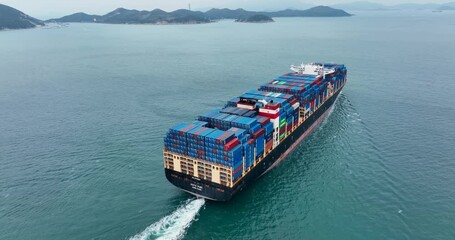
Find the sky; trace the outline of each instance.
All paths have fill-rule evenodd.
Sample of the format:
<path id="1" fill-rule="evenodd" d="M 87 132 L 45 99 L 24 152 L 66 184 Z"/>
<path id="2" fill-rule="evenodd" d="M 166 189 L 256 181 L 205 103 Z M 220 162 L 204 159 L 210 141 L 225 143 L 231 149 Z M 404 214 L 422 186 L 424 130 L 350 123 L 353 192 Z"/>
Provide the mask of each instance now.
<path id="1" fill-rule="evenodd" d="M 79 0 L 0 0 L 0 3 L 16 8 L 25 13 L 34 17 L 42 19 L 54 18 L 59 17 L 77 12 L 85 12 L 91 14 L 98 14 L 102 15 L 115 9 L 121 7 L 129 9 L 148 10 L 159 8 L 168 11 L 184 8 L 188 8 L 190 2 L 192 10 L 207 10 L 213 7 L 218 8 L 244 8 L 248 10 L 277 10 L 289 8 L 305 9 L 314 5 L 331 5 L 340 3 L 353 2 L 358 0 L 323 0 L 321 1 L 311 0 L 216 0 L 144 0 Z M 371 0 L 370 2 L 380 3 L 387 5 L 391 5 L 410 2 L 415 3 L 442 3 L 449 2 L 449 0 Z"/>

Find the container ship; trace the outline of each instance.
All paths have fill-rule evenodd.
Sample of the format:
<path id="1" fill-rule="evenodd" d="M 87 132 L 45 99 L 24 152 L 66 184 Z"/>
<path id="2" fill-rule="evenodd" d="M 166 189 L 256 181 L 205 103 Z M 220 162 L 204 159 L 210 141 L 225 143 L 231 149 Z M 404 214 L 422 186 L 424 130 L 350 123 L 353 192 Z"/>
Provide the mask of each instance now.
<path id="1" fill-rule="evenodd" d="M 347 80 L 347 70 L 343 64 L 310 63 L 297 66 L 291 65 L 291 72 L 280 76 L 262 85 L 258 89 L 248 91 L 243 94 L 228 101 L 224 107 L 200 115 L 190 123 L 182 123 L 172 127 L 168 131 L 164 139 L 164 149 L 163 153 L 166 178 L 177 187 L 196 196 L 216 201 L 228 201 L 237 193 L 266 173 L 280 162 L 329 114 L 331 108 Z"/>

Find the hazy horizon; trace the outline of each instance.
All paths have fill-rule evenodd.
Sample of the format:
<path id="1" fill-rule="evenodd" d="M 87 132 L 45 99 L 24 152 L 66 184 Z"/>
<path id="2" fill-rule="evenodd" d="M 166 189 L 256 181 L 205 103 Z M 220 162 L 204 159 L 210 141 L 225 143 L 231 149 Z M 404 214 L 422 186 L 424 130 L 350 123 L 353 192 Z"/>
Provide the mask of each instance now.
<path id="1" fill-rule="evenodd" d="M 83 12 L 91 14 L 97 14 L 102 15 L 115 9 L 121 7 L 129 9 L 148 10 L 159 8 L 168 11 L 179 9 L 187 9 L 191 3 L 191 10 L 207 10 L 211 8 L 244 8 L 248 10 L 254 10 L 258 11 L 267 10 L 279 10 L 288 8 L 303 9 L 319 5 L 332 5 L 359 2 L 364 2 L 377 3 L 387 5 L 393 5 L 405 3 L 430 4 L 440 4 L 450 2 L 450 1 L 439 0 L 428 2 L 428 0 L 396 1 L 391 0 L 369 1 L 345 1 L 329 0 L 313 2 L 314 1 L 286 0 L 278 2 L 272 0 L 254 1 L 237 0 L 221 1 L 216 2 L 205 0 L 176 0 L 172 1 L 152 0 L 147 1 L 143 0 L 133 0 L 129 1 L 121 0 L 112 0 L 108 2 L 95 2 L 87 0 L 71 1 L 43 0 L 38 4 L 32 1 L 4 0 L 1 3 L 15 8 L 27 14 L 37 18 L 44 19 L 59 17 L 77 12 Z"/>

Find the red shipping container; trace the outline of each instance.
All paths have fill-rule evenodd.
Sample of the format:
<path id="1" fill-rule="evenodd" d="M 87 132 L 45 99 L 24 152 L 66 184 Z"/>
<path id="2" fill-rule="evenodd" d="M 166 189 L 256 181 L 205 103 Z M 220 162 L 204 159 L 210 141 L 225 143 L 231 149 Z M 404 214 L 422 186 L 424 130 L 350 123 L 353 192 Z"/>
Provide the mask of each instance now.
<path id="1" fill-rule="evenodd" d="M 234 138 L 234 139 L 224 145 L 224 149 L 225 151 L 229 151 L 233 148 L 239 144 L 239 140 L 236 138 Z"/>
<path id="2" fill-rule="evenodd" d="M 287 124 L 287 128 L 288 134 L 292 131 L 293 125 L 292 121 L 291 123 Z"/>
<path id="3" fill-rule="evenodd" d="M 264 107 L 267 109 L 275 110 L 279 108 L 280 106 L 280 104 L 278 103 L 273 103 L 275 104 L 271 103 L 273 104 L 268 104 Z"/>
<path id="4" fill-rule="evenodd" d="M 273 144 L 273 139 L 271 140 L 270 141 L 266 143 L 266 148 L 265 146 L 266 151 L 268 151 L 272 150 Z"/>
<path id="5" fill-rule="evenodd" d="M 272 119 L 277 119 L 275 118 L 279 117 L 279 112 L 275 114 L 260 112 L 259 113 L 260 116 L 264 116 L 269 118 Z"/>
<path id="6" fill-rule="evenodd" d="M 255 139 L 259 137 L 265 133 L 265 130 L 262 128 L 256 132 L 252 134 L 252 138 Z"/>
<path id="7" fill-rule="evenodd" d="M 284 133 L 285 133 L 286 127 L 286 125 L 283 126 L 279 128 L 279 133 L 280 135 Z"/>

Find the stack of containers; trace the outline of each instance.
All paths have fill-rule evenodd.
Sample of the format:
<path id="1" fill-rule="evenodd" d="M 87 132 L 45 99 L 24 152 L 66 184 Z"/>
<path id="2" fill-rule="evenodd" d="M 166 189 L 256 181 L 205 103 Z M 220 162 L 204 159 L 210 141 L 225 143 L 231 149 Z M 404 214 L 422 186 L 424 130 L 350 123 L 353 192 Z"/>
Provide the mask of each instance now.
<path id="1" fill-rule="evenodd" d="M 299 110 L 300 104 L 296 97 L 294 95 L 279 93 L 267 92 L 255 90 L 253 90 L 248 92 L 248 93 L 262 95 L 262 96 L 266 96 L 278 98 L 282 98 L 287 100 L 291 106 L 293 110 L 291 113 L 287 114 L 288 126 L 288 131 L 292 129 L 292 127 L 298 123 L 299 117 Z M 293 120 L 293 122 L 290 122 L 291 117 Z"/>
<path id="2" fill-rule="evenodd" d="M 220 113 L 232 114 L 236 115 L 233 113 L 235 113 L 237 109 L 236 107 L 228 106 L 220 110 Z"/>
<path id="3" fill-rule="evenodd" d="M 286 113 L 287 112 L 283 111 L 280 113 L 279 122 L 279 141 L 281 141 L 286 135 L 286 123 L 287 125 L 286 117 Z"/>
<path id="4" fill-rule="evenodd" d="M 284 108 L 280 108 L 281 104 L 287 100 L 275 98 L 270 96 L 276 95 L 278 93 L 269 93 L 255 90 L 251 90 L 241 96 L 241 98 L 246 98 L 255 99 L 259 102 L 266 103 L 266 105 L 259 108 L 259 114 L 260 116 L 268 118 L 270 122 L 274 123 L 274 129 L 276 129 L 275 135 L 273 139 L 275 140 L 273 146 L 274 147 L 278 145 L 279 141 L 278 137 L 280 121 L 280 112 Z M 290 94 L 288 97 L 292 97 Z M 258 154 L 257 157 L 261 157 Z M 265 140 L 265 135 L 264 138 Z"/>
<path id="5" fill-rule="evenodd" d="M 342 84 L 345 82 L 346 78 L 347 71 L 345 66 L 342 64 L 324 64 L 325 69 L 326 68 L 330 68 L 335 70 L 335 73 L 333 73 L 329 75 L 326 76 L 326 83 L 331 83 L 334 87 L 335 92 L 340 86 Z M 317 63 L 320 64 L 322 63 Z"/>
<path id="6" fill-rule="evenodd" d="M 270 121 L 268 118 L 259 116 L 257 118 L 257 111 L 250 110 L 241 115 L 248 118 L 239 117 L 231 121 L 231 126 L 234 127 L 246 129 L 251 135 L 251 139 L 250 144 L 253 142 L 254 148 L 254 157 L 253 161 L 263 156 L 265 147 L 265 131 L 262 127 L 262 125 Z M 254 102 L 258 103 L 262 106 L 261 100 L 265 97 L 256 95 L 248 94 L 244 94 L 240 96 L 240 99 L 244 99 L 250 102 Z M 244 151 L 248 152 L 247 148 L 250 146 L 245 146 Z M 256 117 L 253 121 L 252 117 Z M 246 161 L 249 163 L 252 161 Z"/>
<path id="7" fill-rule="evenodd" d="M 313 87 L 315 95 L 314 98 L 314 109 L 311 110 L 315 111 L 313 110 L 319 107 L 319 97 L 318 99 L 319 93 L 318 95 L 319 91 L 319 87 L 318 85 L 314 85 Z"/>
<path id="8" fill-rule="evenodd" d="M 249 139 L 244 145 L 243 143 L 243 147 L 245 159 L 245 163 L 244 168 L 245 170 L 252 166 L 254 163 L 255 158 L 254 153 L 254 141 L 253 139 Z"/>
<path id="9" fill-rule="evenodd" d="M 279 108 L 279 123 L 277 131 L 278 131 L 278 142 L 282 140 L 283 138 L 287 136 L 287 121 L 288 115 L 292 115 L 291 109 L 292 109 L 290 104 L 287 99 L 275 97 L 269 97 L 269 99 L 276 103 L 279 103 L 280 107 Z"/>
<path id="10" fill-rule="evenodd" d="M 236 97 L 231 99 L 227 102 L 226 107 L 236 107 L 238 102 L 239 102 L 240 98 Z"/>
<path id="11" fill-rule="evenodd" d="M 269 123 L 265 124 L 263 128 L 265 129 L 265 152 L 268 152 L 272 150 L 273 148 L 273 130 L 274 132 L 273 123 L 271 122 L 267 122 Z"/>
<path id="12" fill-rule="evenodd" d="M 275 79 L 275 80 L 267 84 L 262 85 L 260 88 L 262 90 L 271 91 L 281 93 L 286 93 L 291 94 L 297 97 L 301 106 L 308 106 L 309 111 L 312 105 L 314 111 L 315 103 L 311 103 L 311 102 L 315 96 L 315 89 L 313 88 L 315 85 L 322 84 L 322 77 L 318 76 L 310 75 L 300 75 L 296 73 L 289 73 Z"/>
<path id="13" fill-rule="evenodd" d="M 292 129 L 293 119 L 293 109 L 288 101 L 287 101 L 283 103 L 283 110 L 286 114 L 286 119 L 285 134 L 286 136 L 291 133 Z"/>
<path id="14" fill-rule="evenodd" d="M 198 125 L 194 124 L 193 124 L 182 123 L 170 128 L 164 140 L 165 146 L 165 150 L 184 155 L 188 155 L 187 132 L 196 127 L 200 127 Z"/>
<path id="15" fill-rule="evenodd" d="M 243 174 L 244 170 L 244 165 L 243 161 L 238 161 L 234 166 L 232 169 L 232 173 L 233 177 L 232 180 L 235 181 Z M 242 146 L 238 146 L 235 148 L 240 150 L 240 154 L 244 154 L 242 152 Z"/>
<path id="16" fill-rule="evenodd" d="M 265 131 L 261 128 L 261 124 L 254 118 L 244 116 L 256 116 L 258 112 L 231 107 L 227 107 L 220 112 L 222 113 L 217 113 L 213 111 L 199 116 L 199 121 L 204 121 L 208 122 L 210 126 L 223 130 L 227 130 L 227 132 L 232 132 L 235 134 L 237 142 L 234 144 L 242 143 L 242 151 L 245 158 L 245 162 L 249 164 L 253 163 L 255 158 L 263 156 L 265 145 Z M 208 146 L 212 148 L 212 152 L 206 150 L 207 154 L 206 159 L 213 161 L 221 157 L 215 153 L 218 147 L 214 147 L 212 142 L 212 144 Z M 267 121 L 269 118 L 260 118 L 261 121 Z M 243 116 L 232 115 L 236 113 L 241 113 Z M 231 115 L 225 113 L 231 113 Z M 237 168 L 237 165 L 233 166 Z M 209 137 L 214 137 L 210 135 Z"/>
<path id="17" fill-rule="evenodd" d="M 245 109 L 234 107 L 226 107 L 219 112 L 233 115 L 242 116 L 248 112 L 250 111 Z"/>
<path id="18" fill-rule="evenodd" d="M 214 129 L 203 127 L 197 126 L 187 131 L 187 138 L 188 156 L 201 159 L 206 160 L 206 158 L 205 137 L 214 131 Z"/>
<path id="19" fill-rule="evenodd" d="M 241 176 L 244 170 L 243 155 L 243 145 L 241 145 L 238 137 L 243 138 L 245 143 L 248 141 L 244 139 L 249 137 L 245 130 L 241 129 L 231 129 L 231 131 L 223 131 L 205 127 L 195 124 L 182 123 L 170 128 L 164 140 L 165 144 L 165 150 L 179 154 L 208 161 L 214 163 L 226 166 L 232 169 L 234 180 Z M 252 158 L 251 150 L 249 148 L 248 157 Z"/>
<path id="20" fill-rule="evenodd" d="M 299 110 L 300 104 L 296 99 L 294 99 L 290 101 L 290 104 L 293 110 L 292 114 L 293 116 L 293 126 L 294 126 L 298 125 L 300 114 Z"/>
<path id="21" fill-rule="evenodd" d="M 255 159 L 257 159 L 263 156 L 264 151 L 265 135 L 265 130 L 262 128 L 260 128 L 260 129 L 251 135 L 252 136 L 252 140 L 254 140 L 255 152 Z"/>
<path id="22" fill-rule="evenodd" d="M 257 112 L 253 110 L 249 110 L 251 111 L 248 111 L 241 115 L 242 116 L 246 117 L 253 118 L 257 116 Z"/>
<path id="23" fill-rule="evenodd" d="M 209 122 L 211 126 L 212 126 L 218 129 L 227 130 L 229 127 L 230 129 L 229 122 L 229 121 L 224 119 L 228 118 L 236 117 L 231 115 L 223 113 L 219 113 L 211 118 Z"/>
<path id="24" fill-rule="evenodd" d="M 244 138 L 247 134 L 246 130 L 239 128 L 233 127 L 227 130 L 229 132 L 233 132 L 234 134 L 239 140 Z"/>
<path id="25" fill-rule="evenodd" d="M 287 111 L 286 120 L 287 124 L 286 125 L 286 130 L 288 136 L 292 131 L 293 126 L 294 122 L 294 117 L 293 113 L 294 109 L 291 107 L 289 107 Z"/>
<path id="26" fill-rule="evenodd" d="M 245 134 L 243 137 L 239 138 L 239 140 L 242 145 L 246 143 L 251 137 L 251 135 L 249 134 Z"/>
<path id="27" fill-rule="evenodd" d="M 226 130 L 224 129 L 230 128 L 231 124 L 230 122 L 231 122 L 237 118 L 239 117 L 236 115 L 230 115 L 228 116 L 224 118 L 223 118 L 221 126 L 221 129 Z"/>
<path id="28" fill-rule="evenodd" d="M 208 126 L 208 122 L 196 120 L 192 122 L 192 123 L 202 127 L 207 127 Z"/>
<path id="29" fill-rule="evenodd" d="M 270 122 L 270 118 L 263 116 L 257 116 L 256 119 L 261 126 L 263 127 L 268 123 Z"/>
<path id="30" fill-rule="evenodd" d="M 241 172 L 244 172 L 246 168 L 248 168 L 254 162 L 253 156 L 254 158 L 254 150 L 253 146 L 250 145 L 252 144 L 248 144 L 247 141 L 250 140 L 250 134 L 247 134 L 246 130 L 234 127 L 233 127 L 228 130 L 228 132 L 233 132 L 237 138 L 238 138 L 241 145 L 242 153 L 243 157 L 244 157 L 242 166 L 243 168 Z M 235 172 L 236 170 L 240 171 L 237 166 L 234 171 L 234 180 L 236 180 L 242 174 L 236 173 L 240 175 L 238 177 Z M 247 165 L 247 163 L 250 164 L 250 165 Z"/>
<path id="31" fill-rule="evenodd" d="M 234 114 L 240 116 L 241 116 L 247 112 L 249 111 L 249 110 L 241 108 L 237 108 L 237 109 Z"/>
<path id="32" fill-rule="evenodd" d="M 240 117 L 238 117 L 234 119 L 230 122 L 231 126 L 229 127 L 234 127 L 241 128 L 246 130 L 250 133 L 253 133 L 260 129 L 261 126 L 260 125 L 255 118 L 253 118 L 238 116 Z"/>
<path id="33" fill-rule="evenodd" d="M 206 113 L 202 114 L 198 116 L 198 120 L 201 121 L 208 122 L 210 126 L 211 125 L 212 125 L 213 120 L 212 122 L 213 117 L 219 114 L 220 112 L 220 110 L 216 109 L 211 111 L 210 111 Z"/>
<path id="34" fill-rule="evenodd" d="M 280 98 L 285 100 L 285 102 L 289 102 L 294 99 L 296 99 L 295 95 L 284 93 L 269 92 L 261 90 L 251 90 L 246 93 L 246 94 L 260 96 L 265 97 L 264 99 L 269 101 L 272 100 L 274 99 L 272 98 Z"/>
<path id="35" fill-rule="evenodd" d="M 265 138 L 263 140 L 264 144 L 263 148 L 264 148 L 263 152 L 265 153 L 267 151 L 272 149 L 268 149 L 272 147 L 273 147 L 273 141 L 271 141 L 273 137 L 273 123 L 270 122 L 270 118 L 263 116 L 257 116 L 256 118 L 257 120 L 260 124 L 262 128 L 263 131 L 264 129 L 263 136 L 261 137 Z M 268 143 L 269 145 L 266 144 Z"/>
<path id="36" fill-rule="evenodd" d="M 215 110 L 199 116 L 197 121 L 209 122 L 208 126 L 223 130 L 227 130 L 232 127 L 235 127 L 244 129 L 251 133 L 256 132 L 260 126 L 260 125 L 255 118 L 226 114 L 227 113 L 214 112 L 220 110 Z"/>
<path id="37" fill-rule="evenodd" d="M 236 138 L 234 133 L 220 130 L 214 130 L 209 134 L 205 136 L 205 144 L 206 160 L 212 162 L 223 165 L 231 167 L 235 167 L 239 165 L 239 162 L 242 162 L 242 149 L 239 144 L 239 140 Z"/>
<path id="38" fill-rule="evenodd" d="M 280 115 L 280 104 L 278 103 L 270 103 L 259 109 L 259 115 L 262 116 L 268 117 L 273 126 L 273 139 L 272 137 L 273 143 L 273 148 L 275 148 L 279 143 L 279 135 Z"/>

